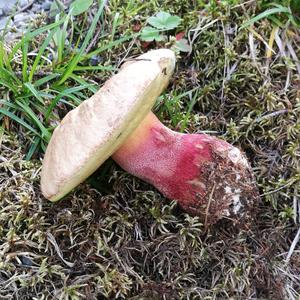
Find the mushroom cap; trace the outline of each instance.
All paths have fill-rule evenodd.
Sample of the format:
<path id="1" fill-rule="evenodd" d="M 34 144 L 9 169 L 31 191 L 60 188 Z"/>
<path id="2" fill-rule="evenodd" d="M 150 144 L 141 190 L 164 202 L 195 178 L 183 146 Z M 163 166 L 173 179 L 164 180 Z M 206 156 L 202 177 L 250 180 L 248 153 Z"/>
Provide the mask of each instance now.
<path id="1" fill-rule="evenodd" d="M 54 131 L 47 148 L 43 162 L 41 176 L 41 189 L 44 196 L 51 201 L 57 201 L 86 179 L 90 175 L 110 156 L 115 152 L 149 112 L 154 104 L 156 99 L 166 87 L 175 68 L 175 55 L 173 51 L 166 49 L 159 49 L 150 51 L 123 64 L 120 71 L 109 79 L 95 95 L 81 103 L 78 107 L 69 112 Z"/>

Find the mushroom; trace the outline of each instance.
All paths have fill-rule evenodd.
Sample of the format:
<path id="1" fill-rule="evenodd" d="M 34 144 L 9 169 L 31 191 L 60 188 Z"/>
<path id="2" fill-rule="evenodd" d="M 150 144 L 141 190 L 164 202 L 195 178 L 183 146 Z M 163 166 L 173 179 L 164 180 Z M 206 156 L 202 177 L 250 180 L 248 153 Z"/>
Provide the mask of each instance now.
<path id="1" fill-rule="evenodd" d="M 257 190 L 251 168 L 245 156 L 239 149 L 220 139 L 204 134 L 186 134 L 174 132 L 163 125 L 151 111 L 153 105 L 156 99 L 166 87 L 174 70 L 175 64 L 175 55 L 170 49 L 159 49 L 150 51 L 124 64 L 118 74 L 110 78 L 97 93 L 66 115 L 54 132 L 47 148 L 43 162 L 41 178 L 41 187 L 43 195 L 51 201 L 59 200 L 90 175 L 110 156 L 125 170 L 156 187 L 163 195 L 170 199 L 175 199 L 182 208 L 193 215 L 198 215 L 207 226 L 225 217 L 236 221 L 245 217 L 251 209 L 257 196 Z"/>

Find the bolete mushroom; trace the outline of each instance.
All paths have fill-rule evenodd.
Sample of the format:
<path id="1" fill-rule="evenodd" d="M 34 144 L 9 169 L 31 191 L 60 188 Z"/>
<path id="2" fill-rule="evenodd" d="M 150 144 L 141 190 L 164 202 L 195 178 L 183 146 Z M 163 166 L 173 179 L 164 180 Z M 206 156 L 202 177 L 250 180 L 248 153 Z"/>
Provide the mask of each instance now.
<path id="1" fill-rule="evenodd" d="M 125 170 L 153 185 L 167 198 L 176 200 L 183 209 L 194 215 L 198 215 L 206 225 L 212 224 L 224 217 L 235 220 L 247 215 L 257 196 L 257 190 L 250 166 L 246 158 L 239 149 L 220 139 L 204 134 L 184 134 L 175 132 L 165 127 L 151 111 L 154 102 L 167 85 L 175 67 L 175 55 L 170 49 L 161 49 L 148 52 L 124 64 L 118 74 L 109 79 L 97 93 L 66 115 L 59 126 L 55 129 L 44 156 L 41 179 L 41 187 L 44 197 L 56 202 L 89 176 L 110 156 Z"/>

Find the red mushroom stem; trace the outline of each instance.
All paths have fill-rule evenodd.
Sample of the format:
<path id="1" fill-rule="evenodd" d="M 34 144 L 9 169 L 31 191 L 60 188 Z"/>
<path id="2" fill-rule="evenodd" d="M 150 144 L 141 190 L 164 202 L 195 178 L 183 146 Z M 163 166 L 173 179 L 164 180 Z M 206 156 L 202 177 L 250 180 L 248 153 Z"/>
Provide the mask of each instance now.
<path id="1" fill-rule="evenodd" d="M 249 164 L 239 149 L 220 139 L 204 134 L 185 134 L 174 132 L 163 125 L 153 113 L 149 113 L 139 126 L 113 155 L 112 157 L 123 169 L 153 185 L 164 195 L 168 198 L 177 200 L 180 206 L 190 213 L 201 216 L 206 225 L 212 224 L 224 217 L 232 219 L 237 219 L 244 215 L 253 204 L 254 199 L 257 195 L 257 191 Z"/>

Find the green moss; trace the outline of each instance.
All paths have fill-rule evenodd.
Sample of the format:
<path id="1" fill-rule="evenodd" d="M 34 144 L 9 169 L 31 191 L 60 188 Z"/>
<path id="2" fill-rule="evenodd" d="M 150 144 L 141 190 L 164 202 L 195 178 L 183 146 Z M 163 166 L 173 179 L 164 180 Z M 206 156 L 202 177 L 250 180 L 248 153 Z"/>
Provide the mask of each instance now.
<path id="1" fill-rule="evenodd" d="M 268 44 L 274 24 L 264 18 L 252 28 L 261 38 L 247 29 L 238 30 L 249 16 L 257 15 L 264 7 L 260 1 L 242 4 L 238 1 L 150 1 L 141 4 L 137 1 L 116 1 L 111 1 L 102 18 L 99 36 L 90 47 L 89 53 L 111 42 L 112 26 L 116 13 L 120 14 L 113 40 L 133 33 L 133 25 L 144 26 L 146 18 L 163 9 L 184 19 L 181 25 L 169 35 L 184 31 L 192 43 L 193 53 L 178 55 L 178 62 L 173 81 L 155 107 L 155 112 L 168 127 L 189 132 L 209 132 L 233 143 L 245 151 L 253 167 L 262 197 L 252 224 L 246 229 L 235 228 L 223 222 L 206 231 L 197 217 L 190 217 L 148 185 L 126 173 L 109 160 L 88 182 L 81 185 L 63 201 L 53 204 L 46 201 L 41 195 L 39 187 L 39 174 L 43 149 L 36 147 L 35 161 L 25 161 L 24 156 L 35 140 L 35 136 L 14 120 L 1 116 L 1 121 L 7 132 L 0 138 L 0 254 L 0 298 L 6 296 L 23 299 L 38 298 L 87 299 L 230 299 L 297 299 L 300 293 L 299 278 L 299 252 L 294 251 L 289 261 L 285 260 L 299 225 L 299 206 L 300 158 L 300 96 L 299 92 L 300 78 L 297 62 L 292 57 L 291 48 L 299 58 L 299 30 L 291 25 L 279 30 L 273 49 L 275 53 L 269 59 L 264 41 Z M 78 70 L 61 86 L 57 85 L 58 77 L 36 86 L 43 100 L 50 101 L 54 88 L 61 93 L 73 87 L 93 83 L 82 90 L 72 90 L 55 109 L 47 125 L 50 130 L 70 108 L 93 93 L 113 71 Z M 102 66 L 118 66 L 121 60 L 146 50 L 138 39 L 130 39 L 107 49 L 98 55 Z M 73 54 L 72 48 L 65 48 L 63 54 L 68 59 L 57 68 L 44 70 L 45 65 L 39 65 L 39 71 L 33 75 L 34 82 L 53 74 L 54 69 L 60 77 Z M 75 20 L 74 34 L 80 44 L 89 27 L 89 20 L 82 15 Z M 43 120 L 43 111 L 39 112 L 38 100 L 20 85 L 15 85 L 20 94 L 24 93 L 34 112 Z M 0 98 L 14 103 L 16 99 L 14 92 L 3 84 L 0 88 Z M 22 81 L 22 63 L 15 58 L 13 65 L 17 79 Z M 37 125 L 21 110 L 15 114 L 38 131 Z M 37 51 L 40 40 L 30 43 L 31 51 Z M 151 44 L 149 48 L 168 46 L 168 41 L 161 44 Z M 285 57 L 278 47 L 289 43 L 290 47 L 285 46 Z M 81 66 L 88 65 L 90 59 L 87 55 Z"/>

